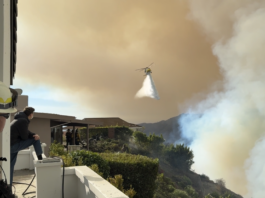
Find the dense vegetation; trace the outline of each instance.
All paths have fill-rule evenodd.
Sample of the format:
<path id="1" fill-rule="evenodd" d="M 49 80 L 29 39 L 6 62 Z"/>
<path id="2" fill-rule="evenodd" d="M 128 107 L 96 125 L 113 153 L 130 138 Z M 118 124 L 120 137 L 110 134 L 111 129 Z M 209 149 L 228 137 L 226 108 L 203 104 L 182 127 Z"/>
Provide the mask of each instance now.
<path id="1" fill-rule="evenodd" d="M 178 197 L 185 198 L 197 198 L 199 197 L 197 192 L 189 185 L 185 186 L 183 190 L 182 189 L 178 189 L 175 183 L 170 179 L 164 176 L 163 172 L 162 174 L 157 175 L 156 183 L 157 187 L 154 198 L 174 198 Z"/>
<path id="2" fill-rule="evenodd" d="M 90 130 L 90 136 L 93 141 L 89 144 L 90 151 L 79 151 L 71 153 L 67 153 L 59 144 L 53 144 L 51 147 L 50 155 L 58 155 L 62 156 L 67 166 L 80 165 L 86 165 L 99 174 L 131 198 L 145 197 L 148 198 L 201 198 L 203 197 L 199 187 L 194 182 L 194 178 L 190 177 L 191 167 L 194 162 L 193 160 L 194 156 L 192 150 L 183 144 L 176 145 L 170 144 L 166 144 L 162 135 L 158 135 L 152 134 L 148 136 L 142 132 L 138 131 L 133 132 L 128 127 L 115 127 L 115 138 L 111 139 L 107 138 L 107 126 Z M 222 190 L 209 193 L 203 198 L 235 198 L 224 190 L 225 181 L 221 179 L 216 181 Z M 165 164 L 173 170 L 174 175 L 166 177 L 158 163 Z M 205 175 L 201 175 L 199 180 L 214 183 Z M 81 139 L 86 140 L 86 129 L 80 131 Z"/>
<path id="3" fill-rule="evenodd" d="M 126 153 L 101 153 L 100 155 L 103 159 L 107 161 L 110 167 L 110 176 L 121 174 L 124 179 L 124 188 L 128 188 L 132 185 L 136 192 L 135 198 L 143 198 L 141 197 L 151 198 L 154 196 L 154 192 L 156 188 L 155 182 L 157 175 L 159 163 L 158 164 L 158 159 L 149 158 L 145 156 L 139 155 L 134 155 Z"/>

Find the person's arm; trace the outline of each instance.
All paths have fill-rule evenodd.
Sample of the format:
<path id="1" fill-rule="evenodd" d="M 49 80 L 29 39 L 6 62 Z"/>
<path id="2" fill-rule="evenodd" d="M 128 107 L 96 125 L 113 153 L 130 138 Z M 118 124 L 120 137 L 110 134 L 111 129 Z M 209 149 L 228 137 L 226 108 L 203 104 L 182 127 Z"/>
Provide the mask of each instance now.
<path id="1" fill-rule="evenodd" d="M 33 139 L 34 137 L 34 135 L 37 135 L 35 133 L 31 132 L 28 130 L 29 134 L 28 135 L 28 139 Z"/>

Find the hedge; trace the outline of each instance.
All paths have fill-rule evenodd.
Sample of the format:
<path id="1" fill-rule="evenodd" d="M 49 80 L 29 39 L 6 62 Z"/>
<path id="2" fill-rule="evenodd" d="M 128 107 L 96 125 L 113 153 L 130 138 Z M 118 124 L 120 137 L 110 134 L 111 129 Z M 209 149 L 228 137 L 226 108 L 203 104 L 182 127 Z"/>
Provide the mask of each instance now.
<path id="1" fill-rule="evenodd" d="M 108 137 L 108 128 L 106 127 L 98 127 L 94 128 L 90 128 L 89 131 L 89 138 L 92 138 L 93 136 L 100 135 L 102 134 L 104 137 Z"/>
<path id="2" fill-rule="evenodd" d="M 106 161 L 97 153 L 96 153 L 89 151 L 82 150 L 78 150 L 70 153 L 69 154 L 72 158 L 73 162 L 76 166 L 78 165 L 78 161 L 81 159 L 82 160 L 82 164 L 88 166 L 92 166 L 93 164 L 97 164 L 99 169 L 99 171 L 103 173 L 103 178 L 107 179 L 109 175 L 110 169 L 110 167 Z"/>
<path id="3" fill-rule="evenodd" d="M 107 127 L 100 127 L 90 128 L 89 131 L 89 138 L 93 138 L 91 137 L 98 135 L 103 135 L 104 137 L 108 137 L 108 128 L 114 128 L 115 130 L 115 138 L 120 138 L 118 139 L 127 140 L 128 142 L 128 138 L 132 136 L 133 132 L 132 130 L 127 127 L 123 126 L 109 126 Z M 81 127 L 80 132 L 86 134 L 86 128 L 82 128 Z"/>
<path id="4" fill-rule="evenodd" d="M 100 153 L 99 155 L 105 160 L 107 161 L 110 167 L 110 176 L 114 177 L 115 175 L 122 174 L 124 181 L 124 188 L 129 189 L 131 185 L 137 193 L 134 198 L 153 198 L 156 187 L 155 182 L 157 175 L 158 171 L 159 163 L 158 159 L 152 159 L 144 156 L 138 155 L 133 155 L 125 153 Z"/>
<path id="5" fill-rule="evenodd" d="M 115 129 L 115 138 L 118 138 L 124 140 L 129 141 L 129 138 L 133 135 L 133 131 L 127 127 L 114 127 Z"/>

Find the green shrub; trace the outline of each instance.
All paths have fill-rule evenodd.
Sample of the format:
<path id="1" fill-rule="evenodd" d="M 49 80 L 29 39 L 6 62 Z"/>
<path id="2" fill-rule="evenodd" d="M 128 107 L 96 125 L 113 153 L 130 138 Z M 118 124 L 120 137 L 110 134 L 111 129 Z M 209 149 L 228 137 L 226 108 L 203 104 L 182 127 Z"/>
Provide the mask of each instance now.
<path id="1" fill-rule="evenodd" d="M 188 193 L 184 191 L 179 189 L 176 189 L 173 193 L 173 197 L 176 198 L 174 197 L 179 198 L 190 198 L 188 194 L 186 194 Z"/>
<path id="2" fill-rule="evenodd" d="M 179 186 L 183 189 L 184 189 L 188 186 L 191 186 L 192 185 L 192 181 L 186 176 L 177 176 L 173 177 L 175 178 Z"/>
<path id="3" fill-rule="evenodd" d="M 55 140 L 51 145 L 50 148 L 49 155 L 50 157 L 54 157 L 57 156 L 62 158 L 64 163 L 65 168 L 66 167 L 75 166 L 74 162 L 73 164 L 73 159 L 71 155 L 66 152 L 68 151 L 64 151 L 64 146 L 62 144 L 58 143 L 57 144 Z M 82 165 L 82 161 L 80 159 L 77 163 L 77 165 Z"/>
<path id="4" fill-rule="evenodd" d="M 108 175 L 109 177 L 110 168 L 108 164 L 99 154 L 89 151 L 81 150 L 77 150 L 79 151 L 75 151 L 69 154 L 72 158 L 75 165 L 79 165 L 78 162 L 80 162 L 80 158 L 82 160 L 82 164 L 88 166 L 92 166 L 93 164 L 97 164 L 99 169 L 99 171 L 103 173 L 103 178 L 107 179 Z"/>
<path id="5" fill-rule="evenodd" d="M 214 198 L 219 198 L 219 193 L 217 192 L 213 192 L 209 194 Z"/>
<path id="6" fill-rule="evenodd" d="M 120 140 L 111 139 L 107 139 L 105 140 L 101 140 L 96 142 L 98 143 L 91 145 L 90 146 L 90 151 L 96 152 L 100 153 L 105 152 L 108 150 L 110 152 L 117 152 L 121 151 L 124 144 L 127 144 L 124 141 Z"/>
<path id="7" fill-rule="evenodd" d="M 127 142 L 129 142 L 129 138 L 133 135 L 133 131 L 127 127 L 114 127 L 115 129 L 115 138 L 117 138 Z"/>
<path id="8" fill-rule="evenodd" d="M 115 175 L 114 178 L 109 177 L 108 180 L 111 184 L 124 193 L 130 197 L 128 198 L 133 198 L 136 194 L 136 192 L 132 187 L 131 185 L 129 190 L 125 190 L 123 186 L 123 181 L 124 181 L 122 177 L 122 175 Z"/>
<path id="9" fill-rule="evenodd" d="M 68 154 L 66 155 L 59 156 L 63 159 L 64 163 L 64 166 L 67 167 L 75 166 L 75 164 L 73 162 L 72 156 Z M 80 160 L 79 163 L 80 165 Z"/>
<path id="10" fill-rule="evenodd" d="M 192 186 L 189 185 L 185 187 L 185 190 L 191 198 L 199 198 L 199 195 Z"/>
<path id="11" fill-rule="evenodd" d="M 124 188 L 129 189 L 131 184 L 137 193 L 135 196 L 137 198 L 153 198 L 155 187 L 156 189 L 155 182 L 158 170 L 159 162 L 158 164 L 158 159 L 152 159 L 144 156 L 138 155 L 133 155 L 125 153 L 100 153 L 100 156 L 109 163 L 110 169 L 110 176 L 114 176 L 119 174 L 123 175 L 124 183 Z"/>
<path id="12" fill-rule="evenodd" d="M 149 151 L 148 147 L 142 146 L 137 146 L 136 148 L 132 147 L 131 149 L 130 147 L 130 153 L 133 154 L 137 155 L 150 156 L 150 149 Z"/>
<path id="13" fill-rule="evenodd" d="M 135 137 L 135 142 L 142 146 L 147 143 L 148 143 L 148 138 L 146 134 L 142 132 L 138 131 L 135 131 L 133 134 L 134 139 Z"/>
<path id="14" fill-rule="evenodd" d="M 89 131 L 89 138 L 93 138 L 91 137 L 98 135 L 103 135 L 104 137 L 108 137 L 108 128 L 106 127 L 97 127 L 93 128 L 90 128 Z"/>
<path id="15" fill-rule="evenodd" d="M 221 178 L 222 179 L 217 179 L 216 182 L 217 184 L 223 187 L 225 187 L 225 180 Z"/>
<path id="16" fill-rule="evenodd" d="M 200 177 L 201 179 L 206 180 L 210 180 L 210 179 L 207 175 L 203 174 L 201 174 Z"/>
<path id="17" fill-rule="evenodd" d="M 95 172 L 102 177 L 103 177 L 103 173 L 99 171 L 98 165 L 97 164 L 93 164 L 90 166 L 88 167 L 90 168 Z"/>
<path id="18" fill-rule="evenodd" d="M 156 188 L 154 198 L 155 198 L 172 197 L 171 193 L 177 188 L 175 188 L 173 186 L 174 185 L 173 180 L 172 182 L 169 178 L 165 177 L 163 173 L 160 174 L 158 174 L 155 182 L 156 184 Z M 175 189 L 172 189 L 172 187 L 174 188 Z"/>
<path id="19" fill-rule="evenodd" d="M 230 194 L 221 196 L 217 196 L 219 197 L 215 196 L 219 193 L 212 193 L 207 195 L 203 198 L 217 198 L 215 197 L 220 198 L 231 198 L 234 196 L 230 197 L 232 196 Z"/>
<path id="20" fill-rule="evenodd" d="M 164 143 L 165 140 L 164 139 L 162 135 L 162 133 L 160 136 L 153 134 L 152 134 L 148 136 L 149 148 L 149 149 L 153 151 L 153 153 L 160 154 L 161 154 L 160 151 L 161 153 L 164 147 L 163 143 Z"/>
<path id="21" fill-rule="evenodd" d="M 91 137 L 98 135 L 103 135 L 104 137 L 108 137 L 108 128 L 114 128 L 115 130 L 115 138 L 117 138 L 125 141 L 129 141 L 129 138 L 132 136 L 133 132 L 132 130 L 127 127 L 121 126 L 111 126 L 107 127 L 100 127 L 90 128 L 89 131 L 89 138 L 93 138 Z M 86 133 L 85 129 L 83 133 Z"/>
<path id="22" fill-rule="evenodd" d="M 222 196 L 224 198 L 236 198 L 236 196 L 234 195 L 232 195 L 226 191 Z"/>
<path id="23" fill-rule="evenodd" d="M 137 193 L 136 192 L 132 187 L 131 185 L 129 190 L 125 190 L 124 192 L 129 198 L 133 198 Z"/>
<path id="24" fill-rule="evenodd" d="M 87 128 L 85 127 L 79 129 L 80 140 L 82 141 L 83 140 L 87 141 Z"/>
<path id="25" fill-rule="evenodd" d="M 51 144 L 49 151 L 49 155 L 50 157 L 59 156 L 67 155 L 67 151 L 64 151 L 64 146 L 62 144 L 58 143 L 55 141 Z"/>
<path id="26" fill-rule="evenodd" d="M 193 160 L 194 156 L 192 150 L 188 147 L 183 144 L 178 145 L 174 146 L 172 143 L 171 145 L 167 146 L 164 147 L 163 151 L 165 159 L 166 160 L 171 164 L 171 166 L 175 167 L 179 169 L 186 170 L 190 170 L 191 167 L 194 162 Z"/>
<path id="27" fill-rule="evenodd" d="M 138 147 L 138 149 L 133 149 L 137 151 L 134 152 L 137 152 L 142 155 L 148 155 L 152 152 L 153 156 L 158 156 L 162 154 L 162 151 L 164 147 L 163 143 L 165 141 L 162 135 L 158 136 L 159 135 L 152 134 L 148 136 L 144 133 L 140 131 L 135 131 L 133 134 L 136 144 Z M 148 152 L 142 152 L 146 150 L 148 150 Z"/>

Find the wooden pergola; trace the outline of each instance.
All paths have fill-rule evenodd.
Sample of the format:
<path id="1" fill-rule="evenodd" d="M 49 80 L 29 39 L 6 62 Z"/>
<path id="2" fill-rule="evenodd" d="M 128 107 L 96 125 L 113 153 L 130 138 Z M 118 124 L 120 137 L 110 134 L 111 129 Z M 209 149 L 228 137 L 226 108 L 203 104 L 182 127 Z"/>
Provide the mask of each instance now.
<path id="1" fill-rule="evenodd" d="M 51 129 L 52 129 L 56 127 L 62 126 L 73 127 L 73 134 L 74 138 L 73 138 L 75 141 L 75 132 L 74 132 L 76 127 L 86 127 L 87 129 L 87 134 L 86 132 L 87 138 L 87 148 L 89 151 L 89 125 L 92 125 L 92 123 L 88 123 L 87 121 L 81 120 L 62 120 L 55 119 L 51 120 L 51 125 L 50 123 Z M 62 135 L 63 137 L 63 132 Z"/>

